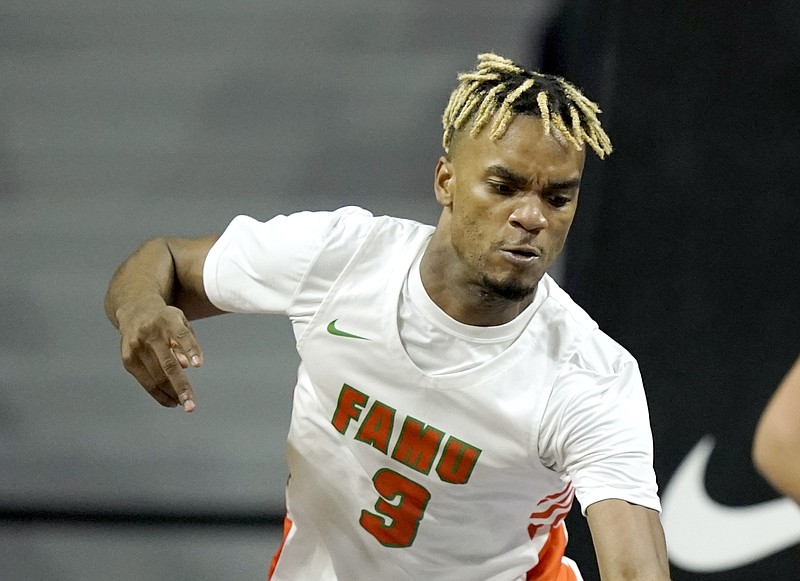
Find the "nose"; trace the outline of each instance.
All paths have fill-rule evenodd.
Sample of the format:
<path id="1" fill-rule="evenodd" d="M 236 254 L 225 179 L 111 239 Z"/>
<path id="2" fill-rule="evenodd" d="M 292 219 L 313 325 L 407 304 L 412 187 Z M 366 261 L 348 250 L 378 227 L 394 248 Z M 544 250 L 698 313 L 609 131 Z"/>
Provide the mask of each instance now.
<path id="1" fill-rule="evenodd" d="M 543 206 L 543 202 L 539 196 L 535 195 L 528 195 L 521 199 L 519 203 L 513 210 L 509 217 L 509 221 L 513 226 L 518 227 L 530 232 L 542 230 L 548 226 L 548 221 Z"/>

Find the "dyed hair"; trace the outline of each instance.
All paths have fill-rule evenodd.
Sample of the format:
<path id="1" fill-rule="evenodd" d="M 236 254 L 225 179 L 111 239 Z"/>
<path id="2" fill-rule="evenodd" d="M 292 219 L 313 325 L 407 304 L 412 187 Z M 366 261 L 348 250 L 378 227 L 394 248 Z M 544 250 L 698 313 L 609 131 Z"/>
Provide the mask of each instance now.
<path id="1" fill-rule="evenodd" d="M 540 117 L 547 135 L 553 126 L 578 150 L 583 149 L 583 144 L 588 144 L 601 159 L 612 152 L 612 146 L 597 117 L 600 110 L 597 104 L 588 99 L 574 86 L 563 78 L 524 69 L 510 60 L 495 54 L 479 54 L 476 70 L 458 75 L 459 85 L 452 93 L 442 118 L 443 126 L 443 148 L 449 154 L 454 135 L 471 121 L 470 135 L 476 136 L 491 122 L 490 139 L 495 140 L 502 138 L 514 117 L 519 114 Z"/>

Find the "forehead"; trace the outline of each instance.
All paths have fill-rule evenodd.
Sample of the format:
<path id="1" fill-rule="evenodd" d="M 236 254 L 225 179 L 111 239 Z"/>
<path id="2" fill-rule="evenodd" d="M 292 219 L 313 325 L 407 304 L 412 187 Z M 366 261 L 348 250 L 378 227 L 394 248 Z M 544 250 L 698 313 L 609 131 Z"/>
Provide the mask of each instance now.
<path id="1" fill-rule="evenodd" d="M 585 150 L 578 150 L 565 139 L 556 128 L 551 126 L 550 132 L 546 133 L 540 118 L 526 115 L 517 115 L 510 123 L 506 132 L 500 139 L 490 140 L 490 130 L 486 127 L 476 136 L 471 136 L 468 126 L 456 135 L 451 150 L 452 159 L 456 165 L 467 165 L 476 170 L 498 165 L 534 179 L 545 178 L 563 180 L 579 178 L 582 172 L 585 158 Z"/>

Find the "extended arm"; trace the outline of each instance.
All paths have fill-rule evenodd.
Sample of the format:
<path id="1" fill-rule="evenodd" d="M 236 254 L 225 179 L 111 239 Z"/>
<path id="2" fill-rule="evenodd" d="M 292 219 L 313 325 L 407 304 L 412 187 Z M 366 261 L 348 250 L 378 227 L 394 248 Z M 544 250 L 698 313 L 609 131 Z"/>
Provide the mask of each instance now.
<path id="1" fill-rule="evenodd" d="M 662 581 L 670 579 L 665 539 L 658 513 L 651 509 L 616 499 L 610 499 L 594 503 L 587 508 L 586 513 L 594 545 L 601 577 L 605 581 Z"/>
<path id="2" fill-rule="evenodd" d="M 223 312 L 211 304 L 205 294 L 202 276 L 204 260 L 218 236 L 210 236 L 199 239 L 158 238 L 148 241 L 119 267 L 112 278 L 105 299 L 105 310 L 109 319 L 120 331 L 123 364 L 152 397 L 164 406 L 171 407 L 182 405 L 186 411 L 192 411 L 195 404 L 194 394 L 183 370 L 189 366 L 201 366 L 202 352 L 187 321 Z"/>
<path id="3" fill-rule="evenodd" d="M 762 475 L 779 491 L 800 503 L 800 357 L 776 390 L 765 408 L 755 432 L 752 454 L 754 464 Z"/>

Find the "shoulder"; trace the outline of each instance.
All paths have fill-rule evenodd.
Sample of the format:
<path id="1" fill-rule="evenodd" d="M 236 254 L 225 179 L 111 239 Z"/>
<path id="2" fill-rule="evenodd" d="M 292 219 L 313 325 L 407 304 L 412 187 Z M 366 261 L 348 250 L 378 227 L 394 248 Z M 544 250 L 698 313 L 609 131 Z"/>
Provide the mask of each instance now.
<path id="1" fill-rule="evenodd" d="M 311 312 L 350 265 L 370 257 L 382 264 L 388 262 L 407 247 L 409 241 L 423 237 L 430 227 L 410 220 L 388 216 L 375 216 L 370 212 L 361 208 L 350 206 L 326 214 L 323 221 L 324 233 L 300 280 L 293 304 L 292 314 Z"/>
<path id="2" fill-rule="evenodd" d="M 300 212 L 286 216 L 278 216 L 271 221 L 284 220 L 293 227 L 303 227 L 312 228 L 323 235 L 325 246 L 335 243 L 357 244 L 364 241 L 371 232 L 382 232 L 392 235 L 403 233 L 410 236 L 418 232 L 432 232 L 433 227 L 408 219 L 391 216 L 381 215 L 377 216 L 368 210 L 357 206 L 346 206 L 333 211 L 320 211 L 316 212 L 308 211 Z"/>
<path id="3" fill-rule="evenodd" d="M 382 215 L 380 216 L 372 216 L 369 228 L 379 234 L 397 237 L 400 241 L 418 236 L 423 237 L 429 236 L 433 232 L 434 227 L 411 219 Z"/>
<path id="4" fill-rule="evenodd" d="M 288 214 L 279 214 L 263 222 L 245 214 L 234 218 L 214 245 L 207 259 L 207 264 L 214 265 L 223 261 L 247 264 L 251 270 L 261 273 L 284 273 L 286 266 L 291 270 L 304 270 L 333 239 L 341 246 L 356 247 L 366 235 L 374 218 L 370 212 L 361 208 L 350 206 L 331 211 L 305 211 Z"/>
<path id="5" fill-rule="evenodd" d="M 303 211 L 287 214 L 279 214 L 265 221 L 261 221 L 250 216 L 240 215 L 233 219 L 217 243 L 216 247 L 226 247 L 241 248 L 261 256 L 266 251 L 270 253 L 281 252 L 297 258 L 306 257 L 301 262 L 312 261 L 321 254 L 352 254 L 377 226 L 387 227 L 393 224 L 414 224 L 410 221 L 385 216 L 377 217 L 367 210 L 356 206 L 348 206 L 330 211 Z"/>
<path id="6" fill-rule="evenodd" d="M 365 209 L 355 206 L 346 206 L 330 211 L 302 211 L 285 215 L 278 215 L 263 224 L 269 225 L 273 228 L 290 231 L 293 235 L 306 238 L 317 238 L 322 244 L 333 236 L 337 238 L 351 238 L 357 240 L 363 237 L 372 225 L 375 219 L 372 213 Z"/>
<path id="7" fill-rule="evenodd" d="M 581 307 L 570 297 L 568 293 L 559 286 L 554 279 L 547 274 L 539 281 L 546 294 L 546 303 L 551 307 L 561 312 L 566 323 L 572 325 L 584 328 L 590 330 L 597 328 L 597 324 L 582 307 Z"/>
<path id="8" fill-rule="evenodd" d="M 548 275 L 541 280 L 547 295 L 545 302 L 553 312 L 552 318 L 557 318 L 562 326 L 568 328 L 575 338 L 566 363 L 567 368 L 584 370 L 604 375 L 616 375 L 625 364 L 637 365 L 635 359 L 627 349 L 604 332 L 585 310 L 581 307 Z"/>
<path id="9" fill-rule="evenodd" d="M 325 236 L 315 262 L 325 270 L 340 271 L 345 265 L 359 250 L 369 238 L 372 243 L 367 246 L 378 252 L 383 253 L 390 252 L 392 248 L 403 246 L 409 239 L 428 236 L 432 228 L 415 221 L 391 216 L 376 216 L 367 210 L 352 205 L 326 214 Z"/>

